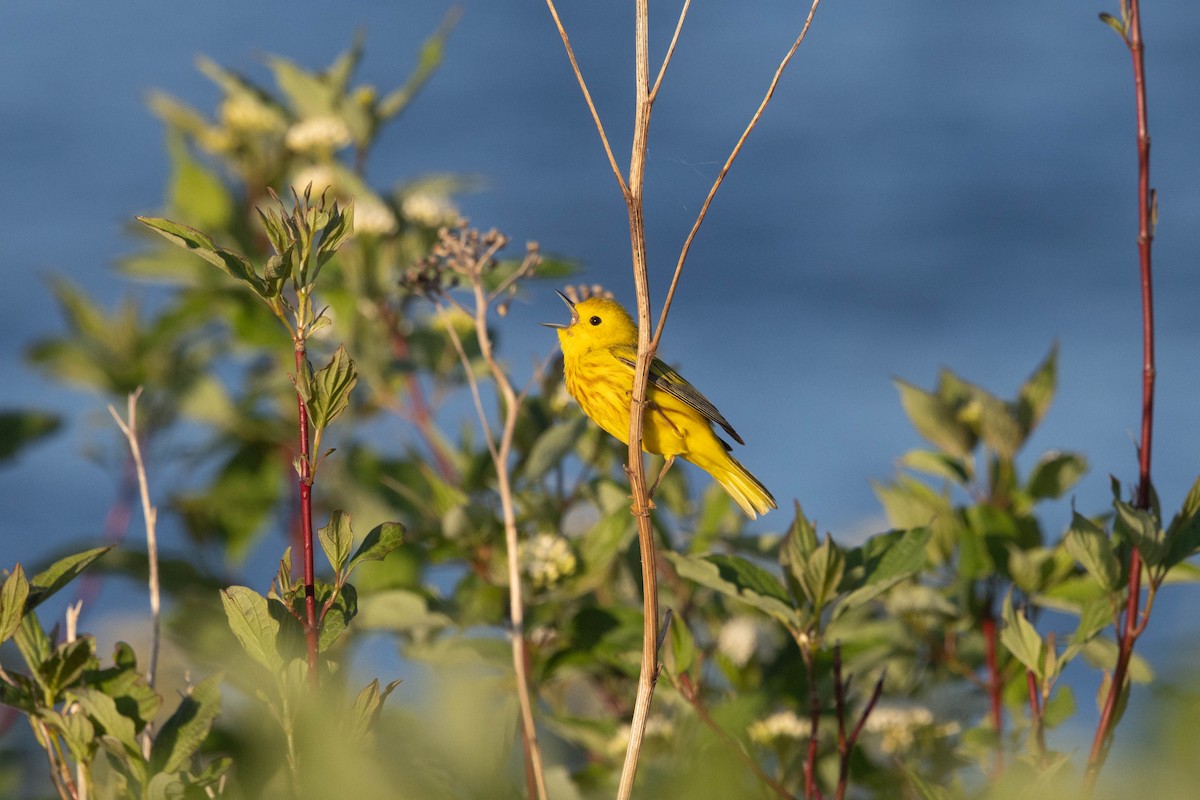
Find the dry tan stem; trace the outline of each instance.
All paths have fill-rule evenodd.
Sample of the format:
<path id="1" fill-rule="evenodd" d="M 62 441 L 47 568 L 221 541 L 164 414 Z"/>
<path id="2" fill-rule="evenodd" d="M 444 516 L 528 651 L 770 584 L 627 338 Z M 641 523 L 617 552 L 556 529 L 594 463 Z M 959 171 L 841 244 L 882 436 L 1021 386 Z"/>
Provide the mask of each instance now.
<path id="1" fill-rule="evenodd" d="M 137 403 L 142 391 L 141 386 L 127 397 L 127 421 L 122 418 L 110 403 L 108 410 L 127 440 L 136 469 L 146 532 L 149 571 L 148 582 L 151 611 L 151 628 L 150 651 L 145 679 L 151 688 L 155 687 L 161 635 L 161 605 L 156 527 L 157 509 L 151 504 L 147 474 L 137 433 Z M 151 739 L 151 725 L 148 724 L 142 742 L 144 753 L 148 758 Z"/>
<path id="2" fill-rule="evenodd" d="M 652 696 L 659 671 L 657 646 L 658 632 L 658 598 L 656 561 L 642 449 L 645 398 L 649 372 L 689 248 L 715 194 L 749 134 L 759 120 L 786 67 L 807 34 L 820 0 L 814 0 L 801 32 L 777 70 L 762 102 L 718 175 L 683 246 L 658 325 L 652 338 L 646 250 L 643 194 L 649 123 L 653 104 L 672 57 L 691 1 L 684 0 L 671 42 L 652 87 L 650 81 L 648 34 L 648 0 L 635 1 L 635 117 L 628 183 L 622 175 L 553 0 L 546 0 L 612 168 L 626 201 L 629 222 L 633 270 L 637 302 L 638 348 L 632 388 L 627 471 L 630 481 L 642 563 L 644 621 L 642 658 L 629 742 L 618 788 L 618 800 L 630 798 Z"/>
<path id="3" fill-rule="evenodd" d="M 487 326 L 488 297 L 485 293 L 480 276 L 476 273 L 472 277 L 475 305 L 473 317 L 480 350 L 504 403 L 504 422 L 498 446 L 495 441 L 486 418 L 478 386 L 461 340 L 440 304 L 438 309 L 467 375 L 477 411 L 497 476 L 497 487 L 501 502 L 507 553 L 513 666 L 526 748 L 539 800 L 548 800 L 544 771 L 533 715 L 526 664 L 522 593 L 519 569 L 519 546 L 508 464 L 520 405 L 518 397 L 507 375 L 496 360 Z"/>
<path id="4" fill-rule="evenodd" d="M 602 123 L 582 74 L 566 31 L 562 24 L 553 0 L 546 0 L 547 4 L 563 43 L 571 65 L 600 136 L 606 155 L 623 194 L 628 198 L 629 190 L 622 173 L 617 163 Z"/>
<path id="5" fill-rule="evenodd" d="M 709 191 L 693 225 L 683 244 L 658 322 L 653 339 L 653 349 L 657 349 L 680 277 L 685 262 L 694 239 L 707 214 L 712 201 L 751 132 L 755 128 L 773 95 L 784 71 L 806 37 L 816 13 L 820 0 L 813 1 L 801 31 L 791 47 L 780 63 L 760 104 L 732 150 Z"/>

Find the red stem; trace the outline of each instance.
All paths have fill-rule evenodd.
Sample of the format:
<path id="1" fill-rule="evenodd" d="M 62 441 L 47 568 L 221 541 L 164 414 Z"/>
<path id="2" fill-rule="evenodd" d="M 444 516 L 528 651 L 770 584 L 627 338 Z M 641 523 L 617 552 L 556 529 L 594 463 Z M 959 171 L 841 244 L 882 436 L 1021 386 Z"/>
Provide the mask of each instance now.
<path id="1" fill-rule="evenodd" d="M 315 689 L 319 684 L 318 671 L 319 629 L 316 607 L 311 496 L 312 480 L 310 465 L 309 421 L 303 397 L 297 394 L 300 449 L 300 466 L 299 485 L 305 600 L 305 630 L 306 652 L 310 686 Z M 297 342 L 295 350 L 295 361 L 297 373 L 297 380 L 301 380 L 307 367 L 306 350 L 302 342 Z"/>
<path id="2" fill-rule="evenodd" d="M 1026 670 L 1026 678 L 1030 709 L 1030 717 L 1034 740 L 1040 758 L 1045 751 L 1044 729 L 1042 721 L 1042 712 L 1039 691 L 1036 674 L 1031 670 Z"/>
<path id="3" fill-rule="evenodd" d="M 1154 325 L 1151 259 L 1153 232 L 1154 197 L 1150 185 L 1150 140 L 1148 124 L 1143 42 L 1141 32 L 1139 0 L 1128 0 L 1127 44 L 1131 55 L 1134 75 L 1137 128 L 1139 227 L 1138 242 L 1143 318 L 1143 390 L 1138 484 L 1135 501 L 1136 508 L 1148 510 L 1151 504 L 1151 485 L 1150 476 L 1153 412 L 1155 382 Z M 1123 625 L 1118 628 L 1118 656 L 1089 755 L 1084 784 L 1085 792 L 1090 795 L 1106 757 L 1116 720 L 1116 708 L 1126 685 L 1128 667 L 1136 641 L 1144 626 L 1145 620 L 1139 620 L 1139 609 L 1142 564 L 1139 551 L 1133 545 L 1130 558 L 1128 591 Z"/>
<path id="4" fill-rule="evenodd" d="M 809 651 L 805 658 L 808 676 L 810 704 L 810 736 L 804 770 L 805 783 L 804 800 L 813 800 L 820 797 L 820 793 L 815 784 L 815 770 L 818 751 L 818 743 L 820 712 L 820 698 L 816 680 L 815 659 L 815 652 Z"/>
<path id="5" fill-rule="evenodd" d="M 997 655 L 997 632 L 996 621 L 991 610 L 991 600 L 981 622 L 981 628 L 984 640 L 985 658 L 988 676 L 989 714 L 993 728 L 996 733 L 996 744 L 994 754 L 994 777 L 998 777 L 1004 768 L 1003 751 L 1000 742 L 1003 721 L 1002 712 L 1002 684 Z"/>

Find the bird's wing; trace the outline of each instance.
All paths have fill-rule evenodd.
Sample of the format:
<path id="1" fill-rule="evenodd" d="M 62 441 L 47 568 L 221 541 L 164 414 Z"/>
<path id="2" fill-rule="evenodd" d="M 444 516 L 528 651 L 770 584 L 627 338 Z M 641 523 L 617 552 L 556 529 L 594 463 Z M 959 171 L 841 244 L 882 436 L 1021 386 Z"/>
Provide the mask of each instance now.
<path id="1" fill-rule="evenodd" d="M 656 357 L 650 367 L 650 381 L 653 386 L 670 394 L 694 409 L 709 421 L 718 425 L 740 444 L 745 444 L 743 440 L 712 403 L 677 372 Z M 636 347 L 621 345 L 612 348 L 615 357 L 632 370 L 636 368 Z"/>

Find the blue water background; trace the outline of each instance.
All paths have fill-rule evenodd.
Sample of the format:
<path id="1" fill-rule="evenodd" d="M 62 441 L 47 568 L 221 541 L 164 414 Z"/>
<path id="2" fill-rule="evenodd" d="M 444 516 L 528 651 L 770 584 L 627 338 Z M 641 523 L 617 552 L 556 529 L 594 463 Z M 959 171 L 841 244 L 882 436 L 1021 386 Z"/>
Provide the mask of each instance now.
<path id="1" fill-rule="evenodd" d="M 1080 512 L 1107 508 L 1110 475 L 1133 482 L 1141 384 L 1133 97 L 1129 53 L 1095 17 L 1117 3 L 825 1 L 811 32 L 719 196 L 692 250 L 662 349 L 731 419 L 748 444 L 738 455 L 786 505 L 794 497 L 834 535 L 849 540 L 886 527 L 868 482 L 894 475 L 896 457 L 921 443 L 899 410 L 893 376 L 931 387 L 941 365 L 1009 397 L 1053 344 L 1060 346 L 1060 388 L 1054 407 L 1028 448 L 1030 456 L 1055 448 L 1083 451 L 1093 469 L 1072 495 Z M 0 405 L 48 408 L 67 416 L 66 430 L 0 471 L 0 565 L 34 561 L 68 542 L 96 542 L 116 483 L 111 465 L 84 455 L 116 447 L 103 402 L 42 378 L 22 364 L 27 342 L 63 329 L 44 278 L 65 273 L 108 307 L 130 293 L 154 303 L 156 289 L 120 279 L 110 265 L 135 247 L 127 232 L 132 215 L 160 209 L 167 172 L 161 124 L 144 108 L 145 93 L 158 87 L 211 111 L 219 93 L 193 66 L 200 53 L 270 83 L 261 56 L 276 52 L 313 68 L 326 66 L 364 27 L 368 53 L 358 78 L 386 89 L 402 82 L 448 5 L 435 2 L 99 4 L 17 1 L 0 7 L 0 207 L 5 222 L 0 242 Z M 632 303 L 627 225 L 622 201 L 544 3 L 467 2 L 443 67 L 407 115 L 386 130 L 368 171 L 378 189 L 425 172 L 469 172 L 485 178 L 485 188 L 460 200 L 471 221 L 579 260 L 586 281 L 601 282 Z M 1200 470 L 1200 340 L 1194 311 L 1200 292 L 1200 6 L 1188 0 L 1159 0 L 1144 12 L 1154 171 L 1161 209 L 1155 247 L 1159 369 L 1153 475 L 1165 508 L 1176 507 Z M 653 294 L 657 304 L 704 195 L 798 29 L 808 7 L 775 1 L 695 3 L 654 115 L 646 196 Z M 631 3 L 563 2 L 561 10 L 622 165 L 628 160 L 632 99 Z M 1196 653 L 1195 592 L 1171 589 L 1162 596 L 1145 641 L 1152 661 L 1169 671 Z M 553 344 L 538 321 L 560 319 L 562 306 L 547 287 L 522 299 L 504 325 L 503 355 L 525 375 Z M 654 3 L 654 53 L 665 48 L 676 7 Z M 1065 500 L 1045 515 L 1052 535 L 1064 528 L 1071 508 Z M 267 558 L 249 561 L 244 581 L 265 585 Z M 757 523 L 758 530 L 779 530 L 789 519 L 783 511 Z M 1087 713 L 1094 685 L 1083 679 L 1079 704 Z M 178 533 L 168 518 L 163 533 L 168 548 Z"/>

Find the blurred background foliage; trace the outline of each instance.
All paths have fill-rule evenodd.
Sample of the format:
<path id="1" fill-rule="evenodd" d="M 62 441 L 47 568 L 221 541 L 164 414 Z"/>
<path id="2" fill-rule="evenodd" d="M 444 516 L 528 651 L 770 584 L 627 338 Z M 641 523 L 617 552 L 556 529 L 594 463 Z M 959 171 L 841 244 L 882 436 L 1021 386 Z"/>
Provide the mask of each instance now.
<path id="1" fill-rule="evenodd" d="M 24 596 L 16 570 L 5 584 L 5 668 L 13 673 L 3 701 L 27 715 L 43 749 L 57 734 L 76 761 L 91 762 L 98 796 L 519 797 L 526 787 L 507 633 L 506 553 L 493 463 L 472 412 L 466 369 L 483 385 L 486 415 L 499 413 L 472 321 L 462 314 L 437 315 L 420 272 L 442 229 L 462 229 L 453 198 L 473 186 L 469 175 L 430 175 L 386 188 L 369 164 L 378 132 L 409 108 L 440 61 L 453 13 L 426 43 L 412 76 L 392 90 L 356 83 L 362 39 L 322 71 L 270 55 L 268 87 L 202 58 L 198 67 L 222 92 L 214 111 L 195 109 L 162 91 L 151 96 L 173 170 L 160 213 L 263 265 L 273 252 L 256 210 L 311 190 L 353 207 L 354 234 L 322 273 L 317 298 L 332 323 L 307 344 L 316 364 L 342 344 L 360 376 L 315 487 L 316 519 L 347 509 L 361 534 L 390 519 L 404 525 L 403 544 L 355 571 L 356 617 L 326 653 L 334 666 L 321 693 L 309 696 L 241 654 L 220 596 L 253 553 L 297 545 L 292 347 L 268 309 L 220 270 L 142 229 L 137 252 L 119 261 L 124 277 L 169 284 L 168 300 L 149 310 L 129 301 L 114 311 L 98 307 L 65 277 L 52 284 L 66 323 L 63 334 L 31 345 L 28 358 L 46 373 L 114 403 L 143 386 L 141 430 L 163 519 L 183 533 L 163 555 L 170 650 L 157 696 L 139 681 L 134 650 L 120 647 L 110 661 L 85 634 L 73 645 L 39 623 L 26 596 L 58 590 L 80 573 L 145 580 L 147 556 L 132 533 L 114 551 L 31 578 Z M 1115 485 L 1113 510 L 1080 511 L 1068 532 L 1042 530 L 1038 504 L 1066 496 L 1088 467 L 1082 455 L 1054 452 L 1016 462 L 1054 397 L 1058 356 L 1053 350 L 1009 401 L 946 371 L 931 391 L 899 381 L 900 403 L 929 447 L 903 454 L 897 475 L 875 487 L 892 529 L 851 547 L 821 533 L 796 504 L 787 530 L 754 536 L 722 490 L 675 468 L 659 489 L 655 529 L 661 551 L 662 605 L 672 611 L 638 792 L 649 797 L 803 796 L 810 740 L 817 739 L 815 784 L 830 796 L 846 759 L 853 797 L 1047 796 L 1079 784 L 1081 734 L 1056 735 L 1083 702 L 1060 677 L 1065 669 L 1111 669 L 1117 650 L 1106 632 L 1127 582 L 1128 546 L 1158 538 L 1157 582 L 1195 578 L 1197 492 L 1166 527 L 1155 514 L 1131 515 Z M 548 351 L 546 362 L 511 371 L 533 375 L 520 407 L 511 465 L 526 596 L 529 665 L 552 798 L 610 797 L 624 752 L 641 639 L 638 551 L 619 445 L 587 422 L 561 386 L 561 370 Z M 1165 689 L 1151 699 L 1159 725 L 1118 763 L 1158 762 L 1154 796 L 1189 796 L 1193 695 Z M 42 797 L 54 791 L 33 742 L 9 716 L 0 773 L 9 797 Z M 32 411 L 1 416 L 5 456 L 54 429 L 55 420 Z M 549 292 L 573 275 L 571 261 L 544 253 L 535 273 L 511 284 L 510 292 Z M 136 478 L 120 465 L 108 533 L 119 539 L 131 520 Z M 352 692 L 375 668 L 381 641 L 404 665 L 405 683 Z M 1150 779 L 1113 765 L 1101 795 L 1145 794 Z M 862 719 L 858 750 L 839 756 L 838 728 Z M 500 286 L 522 261 L 502 255 L 489 275 Z M 157 718 L 157 742 L 145 758 L 135 740 Z M 503 301 L 488 330 L 503 354 Z M 273 574 L 242 576 L 265 596 Z M 1133 681 L 1152 680 L 1150 665 L 1134 659 Z M 464 343 L 465 369 L 446 326 Z M 190 687 L 177 712 L 174 688 Z"/>

